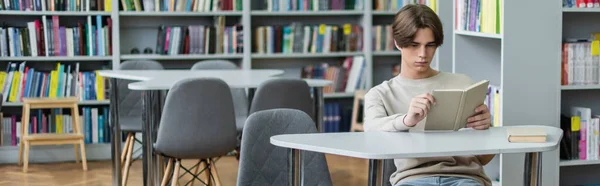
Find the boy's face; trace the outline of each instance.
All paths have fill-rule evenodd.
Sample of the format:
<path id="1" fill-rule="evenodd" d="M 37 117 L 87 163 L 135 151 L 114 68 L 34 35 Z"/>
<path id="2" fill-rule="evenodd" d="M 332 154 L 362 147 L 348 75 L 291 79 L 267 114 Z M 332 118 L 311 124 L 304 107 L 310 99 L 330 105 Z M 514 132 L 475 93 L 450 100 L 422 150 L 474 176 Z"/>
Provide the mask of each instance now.
<path id="1" fill-rule="evenodd" d="M 403 68 L 409 68 L 407 70 L 414 71 L 418 73 L 423 72 L 427 72 L 430 68 L 430 64 L 437 48 L 434 42 L 434 36 L 432 31 L 428 28 L 424 28 L 418 30 L 415 35 L 413 42 L 407 46 L 401 48 L 396 45 L 402 54 L 402 58 Z"/>

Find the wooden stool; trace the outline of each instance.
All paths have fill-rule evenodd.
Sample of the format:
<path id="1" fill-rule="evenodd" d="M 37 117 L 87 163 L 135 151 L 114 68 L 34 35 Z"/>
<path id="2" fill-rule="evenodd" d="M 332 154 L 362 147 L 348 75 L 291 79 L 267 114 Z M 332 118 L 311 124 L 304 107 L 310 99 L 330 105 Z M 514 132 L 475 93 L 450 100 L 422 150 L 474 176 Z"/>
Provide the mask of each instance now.
<path id="1" fill-rule="evenodd" d="M 79 163 L 78 144 L 81 151 L 81 157 L 84 171 L 87 171 L 87 166 L 84 140 L 84 136 L 80 128 L 81 127 L 79 117 L 78 98 L 74 97 L 70 98 L 23 98 L 23 108 L 21 126 L 21 138 L 19 146 L 19 165 L 23 164 L 23 157 L 25 157 L 24 162 L 23 172 L 27 172 L 30 145 L 51 145 L 74 144 L 75 156 L 76 162 Z M 33 109 L 51 109 L 53 108 L 70 108 L 73 125 L 73 133 L 69 133 L 55 134 L 51 133 L 35 134 L 29 134 L 30 110 Z"/>
<path id="2" fill-rule="evenodd" d="M 360 103 L 360 102 L 364 100 L 364 95 L 365 97 L 366 91 L 364 90 L 357 90 L 355 91 L 353 107 L 352 111 L 351 126 L 350 132 L 364 131 L 363 124 L 361 121 L 360 123 L 356 120 L 358 120 L 358 114 Z"/>

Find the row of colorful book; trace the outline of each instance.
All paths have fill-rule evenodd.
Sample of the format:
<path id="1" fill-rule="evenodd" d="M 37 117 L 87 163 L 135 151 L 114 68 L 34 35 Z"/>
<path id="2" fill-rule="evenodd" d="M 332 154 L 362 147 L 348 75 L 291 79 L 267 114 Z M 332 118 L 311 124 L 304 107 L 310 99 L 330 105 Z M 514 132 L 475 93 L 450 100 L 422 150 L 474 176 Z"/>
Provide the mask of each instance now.
<path id="1" fill-rule="evenodd" d="M 324 105 L 323 120 L 323 132 L 346 132 L 348 131 L 343 131 L 344 126 L 342 125 L 350 125 L 346 123 L 342 123 L 343 113 L 342 107 L 340 103 L 325 103 Z M 347 117 L 349 116 L 344 116 Z M 350 118 L 345 118 L 348 119 Z"/>
<path id="2" fill-rule="evenodd" d="M 561 85 L 579 85 L 600 84 L 600 33 L 593 33 L 591 38 L 573 39 L 568 39 L 562 44 L 561 75 Z"/>
<path id="3" fill-rule="evenodd" d="M 111 2 L 113 0 L 17 0 L 0 0 L 0 10 L 27 11 L 87 11 L 88 9 L 87 5 L 89 5 L 89 10 L 96 11 L 105 11 L 110 12 L 112 7 Z"/>
<path id="4" fill-rule="evenodd" d="M 365 65 L 365 61 L 363 56 L 356 56 L 352 57 L 347 57 L 341 62 L 337 64 L 322 63 L 318 65 L 309 65 L 302 67 L 301 78 L 320 79 L 324 79 L 329 80 L 333 82 L 333 84 L 323 88 L 323 93 L 346 92 L 351 93 L 357 90 L 362 90 L 366 89 L 365 72 L 364 74 Z"/>
<path id="5" fill-rule="evenodd" d="M 79 62 L 73 65 L 57 63 L 56 68 L 50 71 L 46 71 L 27 66 L 25 62 L 17 63 L 9 62 L 6 71 L 0 72 L 0 85 L 3 85 L 0 90 L 3 94 L 3 101 L 8 102 L 22 102 L 22 98 L 33 97 L 48 97 L 52 98 L 59 97 L 70 97 L 77 96 L 81 101 L 86 100 L 106 100 L 108 93 L 107 83 L 105 78 L 101 76 L 95 71 L 82 72 L 79 68 Z"/>
<path id="6" fill-rule="evenodd" d="M 596 0 L 562 0 L 562 4 L 563 8 L 599 8 L 600 6 L 600 1 Z"/>
<path id="7" fill-rule="evenodd" d="M 568 160 L 598 160 L 600 155 L 599 153 L 600 123 L 600 115 L 593 113 L 591 108 L 580 106 L 574 106 L 569 108 L 569 113 L 562 113 L 561 118 L 561 127 L 563 130 L 564 136 L 561 140 L 560 155 L 561 159 Z"/>
<path id="8" fill-rule="evenodd" d="M 497 127 L 502 126 L 501 113 L 501 91 L 500 87 L 494 85 L 490 85 L 489 84 L 487 93 L 484 102 L 488 108 L 490 112 L 491 118 L 491 124 L 493 127 Z"/>
<path id="9" fill-rule="evenodd" d="M 161 25 L 158 30 L 158 36 L 156 48 L 156 54 L 170 55 L 187 54 L 207 54 L 222 53 L 226 54 L 243 52 L 243 29 L 241 25 L 226 26 L 221 28 L 207 25 L 174 26 L 167 26 Z"/>
<path id="10" fill-rule="evenodd" d="M 259 7 L 258 6 L 258 10 L 262 10 L 275 12 L 298 11 L 313 11 L 336 10 L 362 10 L 364 6 L 364 0 L 258 0 L 257 4 L 264 5 Z"/>
<path id="11" fill-rule="evenodd" d="M 57 134 L 70 133 L 74 133 L 74 124 L 70 110 L 52 109 L 34 109 L 30 116 L 30 122 L 28 127 L 28 134 L 36 134 L 53 133 Z M 86 144 L 106 143 L 110 142 L 109 114 L 108 107 L 104 106 L 105 107 L 81 107 L 81 114 L 79 118 L 79 122 L 82 128 L 80 128 L 85 138 L 84 140 Z M 0 127 L 0 146 L 17 146 L 22 135 L 19 131 L 23 130 L 21 123 L 22 116 L 18 115 L 9 115 L 3 112 Z"/>
<path id="12" fill-rule="evenodd" d="M 202 12 L 225 11 L 242 11 L 242 0 L 159 0 L 121 0 L 120 9 L 126 11 L 152 11 L 175 12 Z"/>
<path id="13" fill-rule="evenodd" d="M 362 51 L 363 45 L 363 31 L 361 26 L 356 24 L 328 25 L 329 24 L 307 25 L 298 22 L 294 22 L 289 25 L 261 26 L 255 28 L 255 41 L 253 45 L 254 52 L 259 53 L 317 53 L 340 52 L 349 52 Z"/>
<path id="14" fill-rule="evenodd" d="M 95 25 L 92 24 L 92 16 L 88 16 L 87 23 L 78 22 L 76 25 L 71 27 L 62 25 L 59 20 L 59 16 L 55 15 L 48 19 L 35 20 L 27 23 L 27 27 L 0 27 L 0 56 L 5 57 L 34 56 L 107 56 L 111 55 L 112 47 L 111 42 L 112 34 L 112 22 L 110 18 L 106 18 L 106 25 L 103 21 L 103 17 L 99 15 L 95 17 Z"/>
<path id="15" fill-rule="evenodd" d="M 373 0 L 373 9 L 377 11 L 397 11 L 401 9 L 403 7 L 410 4 L 423 4 L 428 6 L 432 9 L 437 12 L 437 1 L 439 0 Z"/>
<path id="16" fill-rule="evenodd" d="M 392 25 L 374 25 L 372 29 L 372 44 L 373 42 L 372 49 L 374 51 L 398 51 L 394 43 Z"/>
<path id="17" fill-rule="evenodd" d="M 455 28 L 458 30 L 487 33 L 494 34 L 500 34 L 502 23 L 502 8 L 503 0 L 455 0 Z"/>

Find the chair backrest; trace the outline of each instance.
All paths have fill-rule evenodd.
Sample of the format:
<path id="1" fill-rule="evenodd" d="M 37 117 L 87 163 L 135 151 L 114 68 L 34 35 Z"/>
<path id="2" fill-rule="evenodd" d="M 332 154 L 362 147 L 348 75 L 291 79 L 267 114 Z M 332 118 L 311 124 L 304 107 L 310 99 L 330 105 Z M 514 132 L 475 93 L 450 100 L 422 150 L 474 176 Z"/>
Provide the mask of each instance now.
<path id="1" fill-rule="evenodd" d="M 289 180 L 288 173 L 290 168 L 288 163 L 289 151 L 287 148 L 279 147 L 275 146 L 270 143 L 270 137 L 275 135 L 284 134 L 313 133 L 317 132 L 315 125 L 311 118 L 301 110 L 282 108 L 259 111 L 250 115 L 244 127 L 242 138 L 242 142 L 237 182 L 237 186 L 274 186 L 287 185 Z M 327 163 L 324 154 L 315 152 L 303 151 L 302 154 L 305 178 L 304 185 L 319 186 L 331 186 L 332 183 Z"/>
<path id="2" fill-rule="evenodd" d="M 391 175 L 397 170 L 393 159 L 387 159 L 383 160 L 383 182 L 384 186 L 392 186 L 389 180 L 390 180 Z"/>
<path id="3" fill-rule="evenodd" d="M 249 105 L 247 96 L 246 92 L 244 88 L 232 88 L 231 91 L 233 99 L 234 109 L 236 118 L 240 118 L 236 123 L 238 131 L 241 131 L 246 118 L 248 115 L 248 109 Z M 195 63 L 191 68 L 191 70 L 198 70 L 219 69 L 239 69 L 233 62 L 226 60 L 205 60 Z"/>
<path id="4" fill-rule="evenodd" d="M 237 143 L 234 113 L 232 99 L 229 86 L 223 80 L 215 78 L 188 78 L 175 83 L 167 95 L 164 106 L 156 141 L 154 147 L 157 152 L 169 157 L 184 159 L 198 159 L 222 156 L 234 150 Z"/>
<path id="5" fill-rule="evenodd" d="M 117 86 L 119 94 L 118 96 L 119 106 L 119 117 L 141 117 L 142 111 L 142 106 L 141 93 L 138 91 L 134 91 L 130 90 L 127 86 L 131 83 L 136 81 L 131 80 L 117 79 Z M 126 61 L 120 64 L 119 67 L 120 70 L 161 70 L 165 68 L 157 61 L 143 60 L 139 61 Z"/>
<path id="6" fill-rule="evenodd" d="M 203 60 L 205 61 L 200 61 L 194 64 L 191 68 L 192 70 L 205 69 L 238 69 L 238 67 L 233 62 L 226 60 Z"/>
<path id="7" fill-rule="evenodd" d="M 310 116 L 314 120 L 314 116 L 313 101 L 311 97 L 310 88 L 305 80 L 298 79 L 278 78 L 265 81 L 259 85 L 253 98 L 250 110 L 250 114 L 258 111 L 277 108 L 286 108 L 297 109 L 303 111 Z"/>

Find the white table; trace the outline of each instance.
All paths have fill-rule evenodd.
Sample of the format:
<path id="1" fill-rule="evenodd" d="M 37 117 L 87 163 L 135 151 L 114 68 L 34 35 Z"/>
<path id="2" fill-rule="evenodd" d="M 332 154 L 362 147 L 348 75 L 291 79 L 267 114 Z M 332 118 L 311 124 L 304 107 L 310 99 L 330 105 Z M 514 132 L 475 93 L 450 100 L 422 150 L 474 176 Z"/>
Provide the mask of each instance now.
<path id="1" fill-rule="evenodd" d="M 101 70 L 98 74 L 111 79 L 111 87 L 116 87 L 116 79 L 135 80 L 140 81 L 128 84 L 128 89 L 143 91 L 143 125 L 142 129 L 143 141 L 143 152 L 144 160 L 143 165 L 144 185 L 159 185 L 161 176 L 163 161 L 160 157 L 154 155 L 152 145 L 156 138 L 156 134 L 159 124 L 162 106 L 162 95 L 161 91 L 169 90 L 175 83 L 186 78 L 211 77 L 222 79 L 232 88 L 246 88 L 255 89 L 260 84 L 265 81 L 276 78 L 275 76 L 282 74 L 283 70 Z M 118 92 L 116 88 L 111 88 L 110 100 L 111 108 L 112 138 L 113 185 L 121 185 L 121 172 L 120 165 L 121 143 L 114 143 L 121 141 L 121 135 L 113 135 L 121 133 L 118 117 Z M 305 79 L 309 86 L 313 87 L 315 114 L 317 128 L 322 129 L 323 120 L 323 95 L 322 88 L 331 84 L 332 82 L 327 80 Z"/>
<path id="2" fill-rule="evenodd" d="M 274 145 L 289 148 L 292 152 L 290 176 L 292 176 L 291 185 L 299 185 L 301 165 L 300 161 L 301 151 L 311 151 L 373 160 L 374 164 L 370 166 L 370 172 L 369 185 L 383 185 L 382 167 L 384 159 L 410 158 L 423 157 L 448 156 L 517 153 L 526 153 L 525 174 L 525 185 L 530 185 L 532 180 L 530 174 L 535 170 L 536 185 L 541 185 L 541 152 L 557 149 L 563 133 L 560 128 L 545 126 L 535 126 L 544 128 L 548 134 L 547 143 L 509 143 L 505 132 L 508 127 L 493 127 L 488 130 L 478 130 L 468 129 L 455 132 L 360 132 L 334 133 L 291 134 L 272 136 L 269 141 Z"/>

